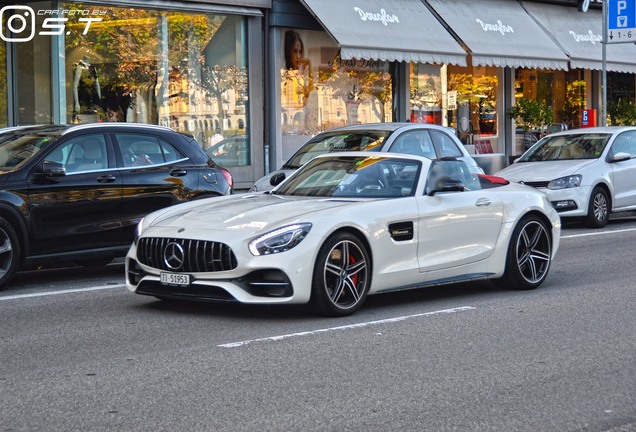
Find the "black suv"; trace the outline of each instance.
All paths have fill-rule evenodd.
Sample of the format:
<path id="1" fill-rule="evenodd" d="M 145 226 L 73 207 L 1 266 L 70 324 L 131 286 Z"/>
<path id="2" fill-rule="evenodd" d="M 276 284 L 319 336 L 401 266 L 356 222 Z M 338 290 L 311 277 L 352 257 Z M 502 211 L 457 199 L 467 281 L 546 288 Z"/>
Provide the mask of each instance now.
<path id="1" fill-rule="evenodd" d="M 81 265 L 98 265 L 107 263 L 116 257 L 125 255 L 134 237 L 135 226 L 142 217 L 150 212 L 177 203 L 199 198 L 226 195 L 232 193 L 232 177 L 227 170 L 215 164 L 192 137 L 161 126 L 124 123 L 98 123 L 82 125 L 56 125 L 9 128 L 0 134 L 0 289 L 5 286 L 21 267 L 59 261 L 74 262 Z"/>

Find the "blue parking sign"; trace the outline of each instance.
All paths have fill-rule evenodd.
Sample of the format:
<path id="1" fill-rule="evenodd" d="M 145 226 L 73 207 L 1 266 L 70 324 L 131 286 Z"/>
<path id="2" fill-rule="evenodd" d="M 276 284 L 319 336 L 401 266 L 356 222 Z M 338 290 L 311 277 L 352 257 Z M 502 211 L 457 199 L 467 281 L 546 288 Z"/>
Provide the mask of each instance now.
<path id="1" fill-rule="evenodd" d="M 617 30 L 636 29 L 636 0 L 608 0 L 608 29 L 613 30 Z"/>

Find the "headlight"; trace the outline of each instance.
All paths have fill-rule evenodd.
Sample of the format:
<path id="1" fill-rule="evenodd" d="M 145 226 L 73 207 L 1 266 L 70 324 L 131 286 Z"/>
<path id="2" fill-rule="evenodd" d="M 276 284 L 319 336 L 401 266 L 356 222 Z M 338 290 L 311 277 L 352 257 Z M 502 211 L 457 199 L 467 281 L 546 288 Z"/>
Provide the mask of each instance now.
<path id="1" fill-rule="evenodd" d="M 138 240 L 140 237 L 142 233 L 143 229 L 144 218 L 142 218 L 138 223 L 135 230 L 134 237 L 134 244 L 136 245 Z"/>
<path id="2" fill-rule="evenodd" d="M 302 223 L 284 227 L 265 234 L 253 240 L 249 244 L 249 250 L 254 256 L 273 254 L 283 252 L 293 248 L 303 240 L 312 227 L 312 223 Z"/>
<path id="3" fill-rule="evenodd" d="M 563 177 L 552 181 L 548 184 L 547 188 L 553 190 L 572 188 L 579 187 L 581 183 L 582 177 L 581 175 L 573 175 L 571 176 Z"/>

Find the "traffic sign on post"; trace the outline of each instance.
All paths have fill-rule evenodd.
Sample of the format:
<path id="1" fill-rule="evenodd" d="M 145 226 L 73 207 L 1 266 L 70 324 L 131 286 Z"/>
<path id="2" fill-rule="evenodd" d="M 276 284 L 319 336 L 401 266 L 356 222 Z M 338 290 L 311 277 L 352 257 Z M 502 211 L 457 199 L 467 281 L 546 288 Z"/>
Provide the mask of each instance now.
<path id="1" fill-rule="evenodd" d="M 607 30 L 608 30 L 606 43 L 621 43 L 636 42 L 636 0 L 608 0 Z"/>

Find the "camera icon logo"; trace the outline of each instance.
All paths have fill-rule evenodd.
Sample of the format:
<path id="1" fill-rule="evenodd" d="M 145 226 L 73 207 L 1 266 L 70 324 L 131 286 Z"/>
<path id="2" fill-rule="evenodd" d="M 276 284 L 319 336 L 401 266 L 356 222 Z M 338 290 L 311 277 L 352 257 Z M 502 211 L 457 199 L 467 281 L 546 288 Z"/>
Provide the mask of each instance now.
<path id="1" fill-rule="evenodd" d="M 0 26 L 0 37 L 3 41 L 10 42 L 27 42 L 33 39 L 35 35 L 35 13 L 32 7 L 20 5 L 3 6 L 0 10 L 0 23 L 5 22 L 6 26 Z"/>

